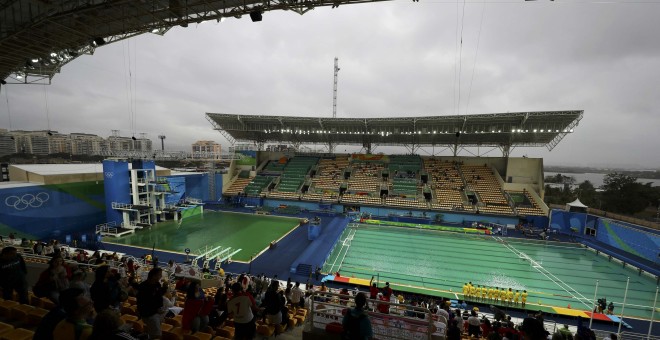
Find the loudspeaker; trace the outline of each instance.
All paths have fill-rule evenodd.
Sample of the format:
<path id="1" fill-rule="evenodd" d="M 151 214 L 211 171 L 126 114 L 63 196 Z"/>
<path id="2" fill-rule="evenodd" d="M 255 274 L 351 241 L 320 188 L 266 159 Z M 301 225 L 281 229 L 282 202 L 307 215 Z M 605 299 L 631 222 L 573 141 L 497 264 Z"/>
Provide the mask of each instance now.
<path id="1" fill-rule="evenodd" d="M 261 11 L 257 10 L 250 12 L 250 17 L 253 22 L 257 22 L 262 21 L 262 15 Z"/>

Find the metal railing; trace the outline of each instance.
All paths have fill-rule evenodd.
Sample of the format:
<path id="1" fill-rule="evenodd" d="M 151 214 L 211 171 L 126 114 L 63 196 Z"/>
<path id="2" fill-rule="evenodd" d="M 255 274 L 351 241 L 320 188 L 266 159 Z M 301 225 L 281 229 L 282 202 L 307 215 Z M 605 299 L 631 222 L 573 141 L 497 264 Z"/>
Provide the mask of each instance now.
<path id="1" fill-rule="evenodd" d="M 367 299 L 368 304 L 364 309 L 371 322 L 374 338 L 398 340 L 409 339 L 444 339 L 446 331 L 446 323 L 437 319 L 428 309 L 410 305 Z M 308 327 L 320 330 L 326 330 L 329 324 L 341 323 L 344 309 L 354 306 L 354 296 L 327 292 L 316 291 L 312 295 L 311 310 Z M 374 310 L 388 309 L 389 313 L 382 313 Z M 377 306 L 373 310 L 368 306 Z"/>

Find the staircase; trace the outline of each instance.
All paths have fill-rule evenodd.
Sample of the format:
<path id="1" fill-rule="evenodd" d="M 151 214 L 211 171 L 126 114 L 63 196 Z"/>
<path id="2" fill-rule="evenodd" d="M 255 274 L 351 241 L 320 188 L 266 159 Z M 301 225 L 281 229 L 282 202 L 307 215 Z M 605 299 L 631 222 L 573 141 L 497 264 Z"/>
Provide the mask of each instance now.
<path id="1" fill-rule="evenodd" d="M 306 264 L 302 264 L 302 263 L 297 266 L 295 274 L 298 275 L 305 277 L 309 277 L 311 274 L 313 270 L 312 267 L 312 265 Z"/>

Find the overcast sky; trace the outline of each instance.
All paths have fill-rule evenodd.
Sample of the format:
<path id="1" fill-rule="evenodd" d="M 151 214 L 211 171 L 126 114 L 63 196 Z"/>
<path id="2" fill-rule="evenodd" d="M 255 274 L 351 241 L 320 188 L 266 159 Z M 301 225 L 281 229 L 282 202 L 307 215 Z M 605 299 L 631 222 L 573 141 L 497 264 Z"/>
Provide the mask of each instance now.
<path id="1" fill-rule="evenodd" d="M 584 118 L 576 129 L 551 152 L 544 148 L 517 148 L 512 156 L 544 157 L 546 165 L 582 165 L 660 168 L 660 133 L 660 41 L 656 35 L 660 30 L 660 0 L 643 2 L 507 1 L 466 2 L 463 16 L 463 3 L 419 0 L 319 8 L 301 16 L 291 12 L 266 12 L 262 22 L 254 23 L 247 17 L 174 28 L 163 36 L 150 34 L 98 48 L 93 56 L 83 56 L 64 67 L 49 86 L 4 86 L 0 106 L 0 127 L 15 129 L 53 129 L 62 133 L 85 132 L 107 137 L 114 128 L 127 136 L 145 133 L 159 147 L 158 134 L 166 135 L 166 149 L 189 149 L 194 140 L 214 140 L 228 147 L 228 143 L 205 118 L 205 112 L 330 117 L 332 113 L 333 59 L 339 57 L 338 117 L 399 117 L 534 111 L 585 110 Z M 501 156 L 496 149 L 486 156 Z M 463 45 L 458 49 L 461 33 Z"/>

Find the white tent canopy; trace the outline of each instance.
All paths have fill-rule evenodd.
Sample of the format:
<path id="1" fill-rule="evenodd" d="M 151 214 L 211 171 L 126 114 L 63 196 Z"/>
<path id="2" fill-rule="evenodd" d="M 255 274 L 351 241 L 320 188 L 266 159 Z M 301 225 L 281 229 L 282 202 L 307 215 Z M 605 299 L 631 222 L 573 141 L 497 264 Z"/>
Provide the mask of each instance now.
<path id="1" fill-rule="evenodd" d="M 585 205 L 577 198 L 577 199 L 572 202 L 566 204 L 566 208 L 565 209 L 566 211 L 585 210 L 589 207 Z"/>

